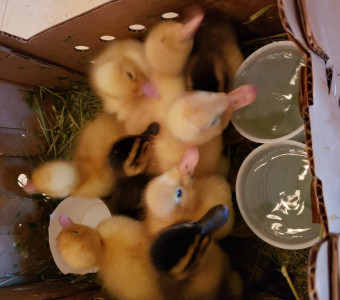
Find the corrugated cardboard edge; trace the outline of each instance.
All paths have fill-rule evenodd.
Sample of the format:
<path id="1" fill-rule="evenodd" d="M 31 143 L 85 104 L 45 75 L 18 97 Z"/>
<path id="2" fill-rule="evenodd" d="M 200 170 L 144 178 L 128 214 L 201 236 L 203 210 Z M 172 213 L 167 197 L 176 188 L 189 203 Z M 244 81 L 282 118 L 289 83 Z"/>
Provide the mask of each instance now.
<path id="1" fill-rule="evenodd" d="M 307 63 L 304 72 L 300 95 L 302 104 L 301 111 L 305 124 L 306 145 L 310 166 L 310 170 L 315 182 L 315 189 L 318 211 L 321 220 L 324 227 L 325 237 L 317 243 L 311 249 L 308 264 L 308 288 L 310 298 L 314 300 L 327 298 L 332 299 L 339 299 L 339 254 L 338 250 L 339 238 L 339 233 L 329 233 L 329 222 L 324 199 L 324 195 L 321 181 L 316 175 L 315 168 L 309 107 L 313 105 L 313 80 L 312 57 L 318 56 L 323 60 L 325 64 L 326 81 L 328 86 L 328 93 L 330 93 L 331 87 L 332 69 L 326 66 L 329 57 L 315 39 L 310 27 L 308 17 L 306 13 L 306 5 L 308 5 L 305 1 L 285 0 L 278 0 L 279 12 L 282 23 L 288 35 L 303 51 L 306 55 Z M 323 266 L 319 273 L 322 273 L 322 281 L 316 276 L 317 272 L 317 266 Z M 288 17 L 292 17 L 293 14 L 295 18 L 295 22 L 288 22 Z M 329 201 L 337 201 L 334 199 L 326 199 Z M 294 30 L 292 30 L 292 23 L 294 24 Z M 328 282 L 327 286 L 323 283 Z"/>

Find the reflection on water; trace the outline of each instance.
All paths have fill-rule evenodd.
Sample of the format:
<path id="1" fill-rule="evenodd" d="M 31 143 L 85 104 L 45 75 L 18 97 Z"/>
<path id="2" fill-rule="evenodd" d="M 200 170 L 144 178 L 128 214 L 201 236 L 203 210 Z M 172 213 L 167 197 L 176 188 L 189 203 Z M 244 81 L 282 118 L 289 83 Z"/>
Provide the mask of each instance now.
<path id="1" fill-rule="evenodd" d="M 300 198 L 301 193 L 300 190 L 296 190 L 293 195 L 286 195 L 285 191 L 279 192 L 280 197 L 279 201 L 273 209 L 269 215 L 265 216 L 269 219 L 277 220 L 282 221 L 284 217 L 284 215 L 288 216 L 290 214 L 294 216 L 298 216 L 302 214 L 304 210 L 305 206 L 304 201 Z M 288 234 L 293 236 L 291 237 L 300 237 L 295 234 L 307 231 L 312 229 L 310 227 L 304 228 L 291 228 L 283 225 L 283 224 L 277 222 L 273 222 L 270 227 L 274 235 L 281 235 Z"/>
<path id="2" fill-rule="evenodd" d="M 299 238 L 303 240 L 308 240 L 319 235 L 320 225 L 311 223 L 312 218 L 310 196 L 310 187 L 312 179 L 309 169 L 309 164 L 306 153 L 303 149 L 293 146 L 274 144 L 267 151 L 252 158 L 251 166 L 245 180 L 244 187 L 244 195 L 247 205 L 245 209 L 248 211 L 249 218 L 263 234 L 283 238 L 288 240 Z"/>
<path id="3" fill-rule="evenodd" d="M 298 49 L 282 51 L 278 50 L 273 53 L 265 53 L 250 64 L 247 65 L 234 82 L 235 87 L 249 83 L 254 84 L 258 89 L 258 97 L 253 103 L 235 112 L 232 118 L 234 122 L 247 133 L 255 137 L 268 139 L 282 137 L 292 132 L 301 126 L 303 122 L 299 112 L 298 98 L 299 90 L 299 76 L 301 67 L 305 65 L 305 59 Z"/>

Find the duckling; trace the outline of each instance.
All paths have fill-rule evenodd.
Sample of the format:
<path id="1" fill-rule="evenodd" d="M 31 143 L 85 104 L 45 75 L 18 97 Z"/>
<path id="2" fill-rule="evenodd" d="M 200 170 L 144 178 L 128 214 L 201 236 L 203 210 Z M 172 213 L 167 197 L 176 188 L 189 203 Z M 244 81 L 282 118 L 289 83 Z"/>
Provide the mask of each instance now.
<path id="1" fill-rule="evenodd" d="M 230 18 L 224 15 L 216 14 L 205 17 L 195 36 L 195 40 L 193 49 L 186 71 L 186 77 L 188 88 L 194 90 L 202 90 L 216 92 L 226 92 L 231 91 L 234 77 L 238 69 L 244 61 L 243 55 L 239 47 L 236 35 L 233 29 Z M 224 140 L 225 145 L 237 144 L 246 140 L 230 123 L 223 132 Z"/>
<path id="2" fill-rule="evenodd" d="M 53 197 L 62 198 L 71 195 L 92 198 L 103 197 L 109 194 L 114 184 L 114 172 L 107 162 L 107 156 L 111 148 L 113 143 L 126 134 L 124 124 L 115 119 L 114 115 L 107 113 L 102 113 L 93 120 L 87 123 L 82 130 L 76 145 L 71 162 L 58 160 L 45 163 L 34 171 L 32 175 L 31 181 L 25 188 L 26 193 L 31 194 L 35 192 L 43 193 Z"/>
<path id="3" fill-rule="evenodd" d="M 227 94 L 225 93 L 214 93 L 202 91 L 194 91 L 186 93 L 174 101 L 168 110 L 165 124 L 160 135 L 156 139 L 154 148 L 155 154 L 155 158 L 153 163 L 160 173 L 164 173 L 176 165 L 187 150 L 192 146 L 198 146 L 200 154 L 200 160 L 194 175 L 199 177 L 218 173 L 225 174 L 227 170 L 222 167 L 228 165 L 222 154 L 223 143 L 221 134 L 223 130 L 229 123 L 232 112 L 241 108 L 249 104 L 255 100 L 257 96 L 257 89 L 252 85 L 244 85 Z"/>
<path id="4" fill-rule="evenodd" d="M 126 123 L 127 134 L 139 134 L 154 120 L 152 107 L 159 101 L 156 101 L 160 96 L 154 85 L 149 79 L 150 73 L 149 66 L 146 60 L 144 50 L 144 44 L 139 41 L 131 39 L 115 41 L 105 49 L 95 60 L 90 72 L 91 83 L 95 90 L 102 100 L 104 109 L 107 113 L 115 113 L 118 119 Z"/>
<path id="5" fill-rule="evenodd" d="M 187 11 L 186 20 L 182 23 L 175 21 L 161 21 L 154 26 L 149 33 L 145 42 L 145 52 L 146 58 L 151 67 L 152 71 L 161 74 L 169 76 L 178 76 L 182 74 L 188 58 L 193 46 L 193 38 L 204 17 L 204 11 L 198 6 L 190 6 L 190 16 Z"/>
<path id="6" fill-rule="evenodd" d="M 218 232 L 214 234 L 214 238 L 217 242 L 231 232 L 234 222 L 235 216 L 232 201 L 232 197 L 230 187 L 224 177 L 218 175 L 214 175 L 197 178 L 192 176 L 199 159 L 199 153 L 197 147 L 192 147 L 186 152 L 178 166 L 174 167 L 167 172 L 152 179 L 147 185 L 144 196 L 147 208 L 147 214 L 145 222 L 148 229 L 151 234 L 155 234 L 163 228 L 182 221 L 198 219 L 207 211 L 212 207 L 218 204 L 223 204 L 227 206 L 229 210 L 229 217 L 227 222 Z"/>
<path id="7" fill-rule="evenodd" d="M 150 77 L 160 95 L 160 100 L 154 107 L 156 121 L 161 123 L 162 128 L 170 103 L 186 90 L 186 86 L 185 82 L 184 69 L 193 46 L 193 37 L 201 22 L 204 16 L 202 9 L 197 6 L 192 6 L 190 12 L 183 24 L 176 21 L 162 21 L 158 23 L 152 28 L 147 37 L 145 43 L 145 56 L 150 68 L 151 73 Z"/>
<path id="8" fill-rule="evenodd" d="M 159 133 L 160 127 L 158 123 L 151 123 L 145 131 L 141 135 L 127 136 L 115 143 L 109 153 L 108 158 L 109 164 L 114 171 L 116 178 L 112 193 L 108 199 L 104 201 L 109 208 L 112 214 L 118 214 L 127 216 L 137 220 L 143 220 L 145 217 L 145 205 L 142 199 L 142 194 L 148 182 L 156 175 L 148 172 L 148 165 L 152 156 L 152 143 L 155 136 Z"/>
<path id="9" fill-rule="evenodd" d="M 168 299 L 178 299 L 180 294 L 180 299 L 241 299 L 242 295 L 242 280 L 238 273 L 230 268 L 229 258 L 212 240 L 212 235 L 222 227 L 226 222 L 228 218 L 228 207 L 222 205 L 218 205 L 213 207 L 207 212 L 197 222 L 184 222 L 166 228 L 158 233 L 152 243 L 150 250 L 150 255 L 152 263 L 157 270 L 162 274 L 160 281 Z"/>
<path id="10" fill-rule="evenodd" d="M 57 238 L 57 246 L 58 250 L 67 263 L 75 269 L 90 268 L 98 267 L 98 274 L 102 281 L 103 287 L 114 297 L 121 299 L 138 299 L 145 300 L 152 299 L 159 300 L 164 299 L 159 282 L 158 274 L 152 265 L 149 256 L 150 241 L 149 237 L 146 233 L 143 223 L 123 216 L 114 216 L 103 221 L 95 228 L 73 223 L 67 215 L 60 215 L 59 222 L 63 229 L 59 234 Z"/>
<path id="11" fill-rule="evenodd" d="M 231 91 L 233 79 L 238 69 L 244 61 L 243 55 L 239 47 L 236 35 L 231 24 L 231 21 L 226 19 L 226 17 L 221 15 L 217 16 L 214 15 L 205 17 L 195 36 L 195 42 L 192 53 L 189 59 L 188 67 L 186 70 L 186 77 L 189 88 L 195 90 L 202 90 L 216 92 L 226 92 Z"/>

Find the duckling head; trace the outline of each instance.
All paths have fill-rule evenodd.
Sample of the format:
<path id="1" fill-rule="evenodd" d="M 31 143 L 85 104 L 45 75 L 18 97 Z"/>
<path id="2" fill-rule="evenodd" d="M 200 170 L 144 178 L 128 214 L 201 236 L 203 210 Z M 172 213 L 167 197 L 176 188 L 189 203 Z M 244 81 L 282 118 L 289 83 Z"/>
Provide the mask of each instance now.
<path id="1" fill-rule="evenodd" d="M 78 270 L 98 267 L 103 247 L 103 243 L 99 234 L 96 230 L 87 226 L 76 224 L 66 215 L 61 215 L 59 218 L 59 223 L 63 229 L 57 237 L 57 247 L 61 255 L 70 266 Z"/>
<path id="2" fill-rule="evenodd" d="M 142 43 L 136 40 L 132 40 L 115 41 L 100 54 L 95 60 L 92 66 L 91 73 L 91 78 L 92 84 L 97 92 L 103 99 L 103 104 L 106 111 L 113 113 L 119 109 L 119 105 L 123 105 L 122 101 L 140 96 L 145 95 L 151 98 L 158 98 L 158 93 L 148 78 L 149 69 L 145 59 L 144 51 L 144 47 Z"/>
<path id="3" fill-rule="evenodd" d="M 154 137 L 159 133 L 160 127 L 158 123 L 152 122 L 142 134 L 138 135 L 133 135 L 125 137 L 116 142 L 111 149 L 108 156 L 108 161 L 110 166 L 117 172 L 125 175 L 130 176 L 136 175 L 142 173 L 146 168 L 151 157 L 151 147 Z"/>
<path id="4" fill-rule="evenodd" d="M 194 187 L 193 173 L 198 162 L 199 156 L 198 150 L 196 147 L 192 147 L 186 152 L 178 166 L 173 168 L 159 176 L 156 177 L 149 182 L 145 192 L 145 197 L 149 213 L 158 218 L 166 220 L 170 220 L 179 214 L 195 209 L 196 190 Z"/>
<path id="5" fill-rule="evenodd" d="M 171 226 L 161 231 L 157 236 L 150 249 L 150 255 L 152 263 L 158 271 L 173 277 L 179 280 L 183 279 L 189 276 L 191 272 L 195 270 L 200 264 L 201 259 L 210 243 L 212 235 L 224 225 L 228 219 L 228 210 L 227 206 L 222 205 L 218 205 L 213 207 L 199 220 L 195 222 L 185 222 Z"/>
<path id="6" fill-rule="evenodd" d="M 225 93 L 217 93 L 202 91 L 192 91 L 177 99 L 171 106 L 166 120 L 168 128 L 174 137 L 197 146 L 202 145 L 221 133 L 228 126 L 232 112 L 252 103 L 257 98 L 257 89 L 252 85 L 244 85 L 227 94 Z"/>
<path id="7" fill-rule="evenodd" d="M 177 76 L 182 72 L 193 46 L 193 37 L 200 24 L 204 17 L 203 11 L 199 7 L 194 7 L 191 11 L 191 16 L 183 24 L 175 21 L 163 21 L 159 23 L 152 29 L 147 37 L 145 44 L 145 52 L 147 61 L 153 69 L 162 74 L 169 74 Z"/>

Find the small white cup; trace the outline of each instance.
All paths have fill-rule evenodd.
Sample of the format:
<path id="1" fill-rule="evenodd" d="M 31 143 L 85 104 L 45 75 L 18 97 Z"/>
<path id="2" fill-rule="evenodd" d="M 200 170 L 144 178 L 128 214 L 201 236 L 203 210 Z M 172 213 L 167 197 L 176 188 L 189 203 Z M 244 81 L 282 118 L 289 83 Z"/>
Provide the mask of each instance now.
<path id="1" fill-rule="evenodd" d="M 71 196 L 65 199 L 61 202 L 50 216 L 49 233 L 49 243 L 53 258 L 60 271 L 65 274 L 69 273 L 80 274 L 92 273 L 97 271 L 97 268 L 93 269 L 85 269 L 79 270 L 72 267 L 63 259 L 58 250 L 56 244 L 56 239 L 59 233 L 62 229 L 58 220 L 60 215 L 64 214 L 71 218 L 73 222 L 94 228 L 102 221 L 107 218 L 111 217 L 111 214 L 104 202 L 99 199 L 91 199 Z"/>
<path id="2" fill-rule="evenodd" d="M 233 84 L 235 88 L 244 84 L 254 84 L 258 89 L 258 97 L 253 103 L 233 113 L 231 120 L 237 131 L 245 137 L 252 141 L 259 143 L 274 143 L 289 139 L 300 141 L 304 141 L 304 129 L 303 120 L 299 112 L 299 75 L 301 66 L 305 65 L 305 59 L 303 55 L 294 43 L 289 41 L 281 41 L 269 44 L 259 49 L 250 55 L 243 63 L 240 67 L 235 76 Z"/>
<path id="3" fill-rule="evenodd" d="M 236 196 L 238 205 L 241 213 L 245 221 L 252 231 L 259 237 L 266 242 L 274 246 L 285 249 L 303 249 L 311 246 L 319 239 L 320 229 L 320 224 L 316 224 L 312 223 L 312 216 L 310 196 L 310 188 L 312 177 L 309 172 L 309 165 L 304 144 L 296 141 L 283 141 L 283 142 L 272 144 L 263 144 L 251 152 L 246 158 L 242 164 L 237 177 L 236 186 Z"/>

